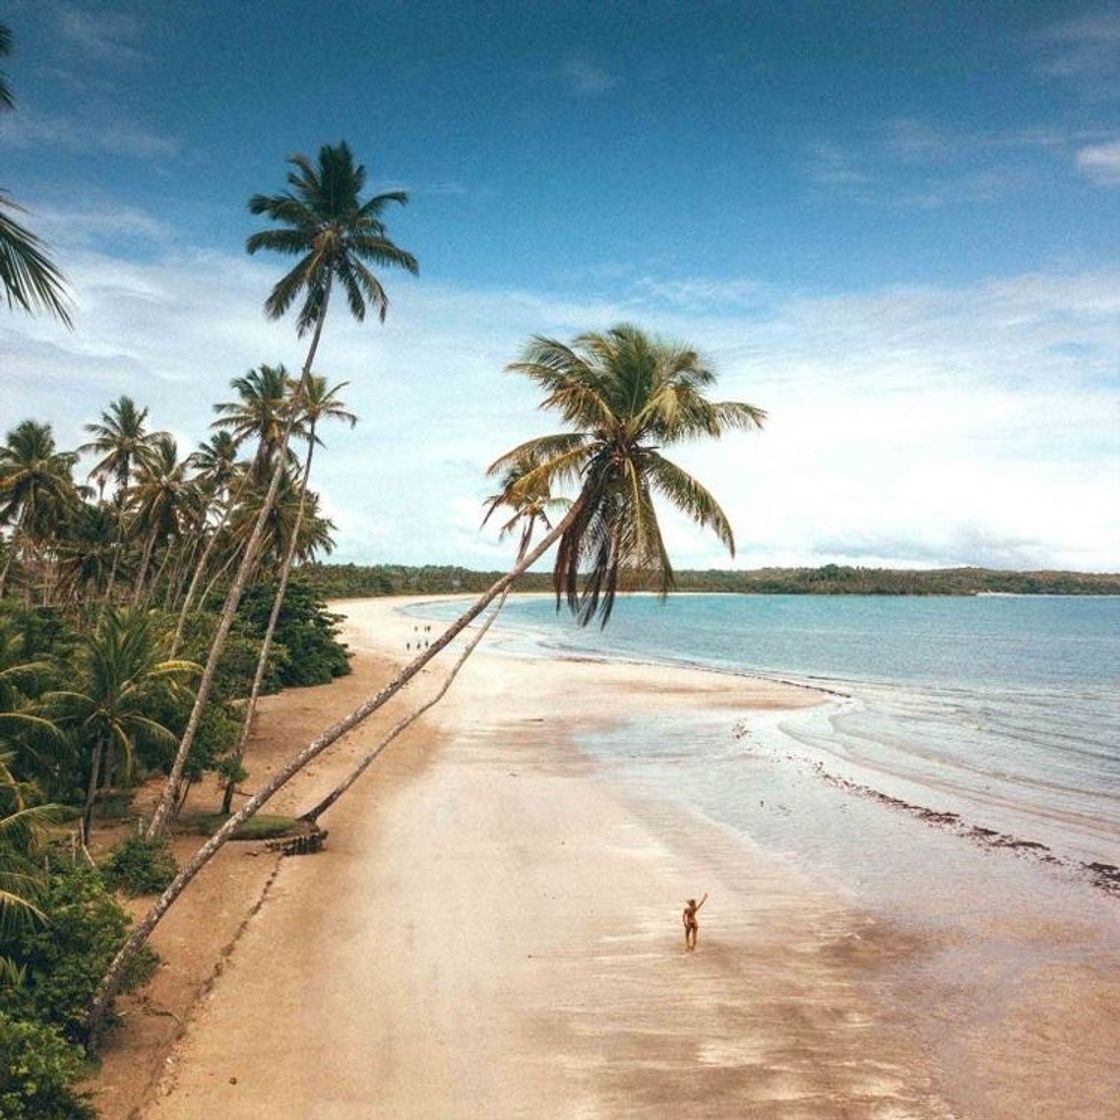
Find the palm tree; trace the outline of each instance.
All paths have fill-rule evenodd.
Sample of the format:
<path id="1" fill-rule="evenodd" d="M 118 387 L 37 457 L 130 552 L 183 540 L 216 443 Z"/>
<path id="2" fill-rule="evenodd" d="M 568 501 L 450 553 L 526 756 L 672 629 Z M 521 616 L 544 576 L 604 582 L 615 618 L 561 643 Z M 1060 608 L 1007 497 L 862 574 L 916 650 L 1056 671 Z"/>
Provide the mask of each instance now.
<path id="1" fill-rule="evenodd" d="M 138 604 L 142 598 L 146 576 L 155 545 L 178 534 L 180 521 L 191 496 L 191 486 L 186 476 L 187 462 L 179 459 L 177 443 L 170 435 L 160 432 L 154 441 L 151 457 L 142 464 L 135 483 L 125 495 L 134 510 L 134 526 L 147 531 L 133 596 L 133 604 Z"/>
<path id="2" fill-rule="evenodd" d="M 355 164 L 347 144 L 321 147 L 317 169 L 303 154 L 290 158 L 296 170 L 288 174 L 291 190 L 275 196 L 255 195 L 249 201 L 250 212 L 264 215 L 288 228 L 260 231 L 250 236 L 245 246 L 250 255 L 263 249 L 300 257 L 296 264 L 275 286 L 264 304 L 267 316 L 281 318 L 301 293 L 305 298 L 297 318 L 297 335 L 313 333 L 298 385 L 301 394 L 311 374 L 335 280 L 341 285 L 353 316 L 364 321 L 367 299 L 376 306 L 383 321 L 387 305 L 386 293 L 366 262 L 418 272 L 416 259 L 389 240 L 380 214 L 390 202 L 405 203 L 403 192 L 384 193 L 363 203 L 360 199 L 366 176 L 364 167 Z M 265 502 L 227 594 L 192 710 L 165 789 L 148 830 L 150 838 L 160 835 L 176 802 L 183 769 L 243 590 L 256 560 L 264 527 L 282 481 L 288 442 L 295 420 L 294 412 L 288 417 Z"/>
<path id="3" fill-rule="evenodd" d="M 115 754 L 127 774 L 131 772 L 133 753 L 137 743 L 174 746 L 176 738 L 168 728 L 148 715 L 155 693 L 174 685 L 200 668 L 191 661 L 162 659 L 160 639 L 152 616 L 142 611 L 108 608 L 98 628 L 85 642 L 85 662 L 81 689 L 51 691 L 44 698 L 61 726 L 73 728 L 80 741 L 90 752 L 89 778 L 82 822 L 82 839 L 88 844 L 93 808 L 101 776 L 109 774 L 110 755 Z"/>
<path id="4" fill-rule="evenodd" d="M 329 388 L 325 377 L 310 375 L 293 405 L 298 409 L 301 423 L 306 425 L 308 448 L 299 485 L 297 513 L 277 579 L 277 587 L 258 658 L 241 732 L 234 756 L 237 764 L 231 772 L 223 797 L 222 813 L 230 812 L 235 783 L 232 773 L 240 772 L 266 670 L 269 655 L 297 549 L 300 545 L 306 507 L 308 503 L 308 486 L 315 446 L 321 442 L 316 435 L 317 426 L 323 418 L 347 422 L 352 429 L 358 417 L 346 410 L 338 394 L 350 383 L 344 382 Z"/>
<path id="5" fill-rule="evenodd" d="M 518 559 L 522 558 L 530 546 L 533 533 L 539 524 L 547 530 L 552 530 L 554 515 L 568 511 L 571 505 L 570 499 L 552 497 L 545 480 L 538 478 L 530 485 L 525 485 L 525 476 L 532 468 L 532 462 L 526 459 L 514 461 L 504 472 L 498 493 L 487 500 L 483 526 L 501 506 L 508 506 L 512 511 L 510 518 L 500 526 L 499 539 L 503 539 L 520 527 L 521 533 L 517 555 Z"/>
<path id="6" fill-rule="evenodd" d="M 146 431 L 149 408 L 140 409 L 130 397 L 124 395 L 110 403 L 108 410 L 102 412 L 100 421 L 88 423 L 82 427 L 95 438 L 78 448 L 79 453 L 102 456 L 89 471 L 89 477 L 97 481 L 102 492 L 106 483 L 111 480 L 115 484 L 117 505 L 122 502 L 124 493 L 131 484 L 134 471 L 150 461 L 154 453 L 156 440 L 167 433 Z"/>
<path id="7" fill-rule="evenodd" d="M 91 1006 L 89 1046 L 96 1050 L 105 1013 L 127 969 L 169 907 L 235 831 L 311 761 L 395 696 L 497 597 L 559 541 L 566 555 L 584 551 L 571 532 L 575 526 L 617 543 L 607 557 L 620 567 L 646 561 L 650 547 L 633 529 L 649 532 L 648 489 L 653 485 L 694 520 L 714 528 L 728 547 L 734 547 L 729 525 L 711 496 L 677 467 L 669 471 L 651 441 L 663 446 L 701 437 L 719 438 L 725 429 L 759 427 L 766 413 L 750 404 L 708 402 L 704 392 L 716 379 L 691 349 L 649 338 L 636 328 L 624 324 L 603 335 L 583 335 L 570 348 L 548 339 L 533 339 L 522 361 L 510 367 L 543 385 L 548 393 L 541 407 L 557 410 L 577 432 L 533 441 L 501 457 L 490 470 L 504 471 L 523 461 L 532 466 L 507 493 L 508 504 L 520 505 L 522 491 L 535 492 L 541 478 L 570 478 L 581 486 L 565 516 L 467 611 L 387 685 L 298 751 L 202 845 L 139 923 L 102 978 Z M 557 563 L 558 603 L 566 569 Z M 573 607 L 581 614 L 586 613 L 577 594 Z M 626 509 L 627 498 L 643 512 Z M 586 431 L 583 426 L 590 416 L 596 422 Z"/>
<path id="8" fill-rule="evenodd" d="M 17 779 L 10 768 L 11 756 L 0 752 L 0 935 L 19 923 L 44 920 L 44 916 L 34 902 L 47 880 L 39 859 L 45 846 L 47 826 L 56 816 L 56 806 L 30 803 L 29 796 L 33 791 Z M 10 960 L 0 957 L 0 978 L 11 974 Z"/>
<path id="9" fill-rule="evenodd" d="M 7 433 L 6 444 L 0 447 L 0 523 L 15 523 L 5 566 L 0 573 L 0 597 L 4 592 L 8 575 L 18 545 L 22 549 L 25 568 L 30 561 L 34 542 L 45 542 L 57 537 L 62 524 L 76 503 L 77 497 L 71 473 L 77 458 L 75 453 L 57 451 L 50 426 L 26 420 Z"/>
<path id="10" fill-rule="evenodd" d="M 130 397 L 123 395 L 102 412 L 100 421 L 85 424 L 83 429 L 95 438 L 78 448 L 79 453 L 101 456 L 89 473 L 89 477 L 97 481 L 101 495 L 110 480 L 115 486 L 114 501 L 118 522 L 117 539 L 106 592 L 106 601 L 111 599 L 125 534 L 124 514 L 125 498 L 136 471 L 150 463 L 155 452 L 156 441 L 167 433 L 146 431 L 149 408 L 140 409 Z"/>
<path id="11" fill-rule="evenodd" d="M 71 325 L 64 277 L 47 255 L 42 241 L 12 217 L 11 212 L 23 213 L 24 209 L 8 197 L 6 191 L 0 189 L 0 281 L 9 307 L 18 306 L 31 313 L 40 308 L 57 317 L 67 326 Z M 14 109 L 14 99 L 6 79 L 0 74 L 0 109 Z M 7 25 L 0 24 L 0 57 L 10 55 L 13 45 L 12 33 Z"/>
<path id="12" fill-rule="evenodd" d="M 67 769 L 72 760 L 68 738 L 37 702 L 37 697 L 51 681 L 56 668 L 44 658 L 27 660 L 24 634 L 9 618 L 0 618 L 0 752 L 21 775 L 43 789 L 57 787 L 69 792 L 65 785 Z"/>
<path id="13" fill-rule="evenodd" d="M 389 240 L 382 215 L 389 203 L 407 204 L 407 193 L 398 191 L 384 193 L 361 203 L 360 196 L 365 187 L 366 169 L 354 163 L 349 146 L 343 141 L 337 146 L 325 145 L 320 149 L 317 167 L 302 153 L 289 158 L 295 169 L 287 175 L 291 189 L 278 195 L 254 195 L 249 202 L 250 213 L 266 216 L 287 228 L 260 231 L 247 238 L 246 249 L 251 255 L 263 249 L 301 258 L 276 285 L 264 306 L 270 319 L 281 319 L 299 296 L 305 298 L 296 322 L 299 336 L 313 329 L 316 343 L 325 317 L 334 280 L 342 286 L 355 319 L 364 320 L 367 299 L 385 320 L 388 296 L 366 262 L 383 267 L 400 267 L 417 275 L 418 261 Z M 314 354 L 313 348 L 304 369 L 310 370 Z"/>
<path id="14" fill-rule="evenodd" d="M 172 658 L 177 654 L 186 620 L 214 549 L 220 540 L 235 501 L 248 481 L 249 472 L 238 465 L 236 436 L 227 431 L 217 431 L 190 457 L 189 463 L 197 472 L 195 480 L 209 499 L 201 511 L 198 526 L 198 535 L 205 537 L 202 553 L 195 566 L 179 612 L 170 652 Z M 207 521 L 214 508 L 220 508 L 222 512 L 212 531 L 206 532 Z"/>
<path id="15" fill-rule="evenodd" d="M 529 487 L 518 489 L 529 463 L 521 461 L 510 468 L 503 478 L 502 490 L 488 500 L 484 525 L 498 508 L 504 505 L 512 508 L 512 517 L 501 527 L 500 540 L 520 527 L 521 531 L 517 556 L 518 560 L 523 559 L 530 546 L 533 533 L 539 524 L 551 529 L 549 513 L 570 508 L 571 502 L 566 499 L 553 499 L 540 481 Z M 378 743 L 364 754 L 340 783 L 310 810 L 301 815 L 301 819 L 312 825 L 347 791 L 392 742 L 418 719 L 440 701 L 447 692 L 465 663 L 502 610 L 510 589 L 507 584 L 492 612 L 464 648 L 437 691 L 426 701 L 396 723 Z M 228 803 L 222 811 L 229 812 Z"/>
<path id="16" fill-rule="evenodd" d="M 562 593 L 583 626 L 597 616 L 605 626 L 622 579 L 654 583 L 662 597 L 670 590 L 674 578 L 657 519 L 653 495 L 658 494 L 700 526 L 711 529 L 734 556 L 734 538 L 726 516 L 711 494 L 693 477 L 659 453 L 662 447 L 703 436 L 718 438 L 724 429 L 760 427 L 766 412 L 741 402 L 710 403 L 703 394 L 717 379 L 692 348 L 653 339 L 633 325 L 622 324 L 603 334 L 584 334 L 570 346 L 549 338 L 535 338 L 511 370 L 524 374 L 548 392 L 540 407 L 558 411 L 574 431 L 531 439 L 500 458 L 490 467 L 490 474 L 513 470 L 506 500 L 532 496 L 540 487 L 579 484 L 579 494 L 560 540 L 553 574 L 558 603 Z"/>
<path id="17" fill-rule="evenodd" d="M 5 75 L 0 74 L 0 109 L 14 109 L 14 99 Z M 10 28 L 6 25 L 0 23 L 0 57 L 5 57 L 11 54 L 13 46 L 13 40 Z"/>
<path id="18" fill-rule="evenodd" d="M 238 400 L 214 404 L 214 411 L 220 414 L 220 418 L 211 423 L 211 427 L 230 433 L 237 449 L 250 440 L 256 440 L 257 446 L 253 461 L 253 470 L 258 479 L 271 478 L 271 471 L 280 458 L 279 452 L 291 413 L 290 379 L 284 365 L 272 366 L 263 364 L 244 375 L 231 380 L 230 385 L 238 393 Z M 287 453 L 288 462 L 293 458 Z"/>
<path id="19" fill-rule="evenodd" d="M 80 604 L 104 597 L 117 555 L 118 535 L 118 520 L 104 504 L 94 505 L 83 502 L 78 506 L 69 526 L 69 531 L 59 550 L 64 575 L 69 585 L 71 598 L 78 597 Z"/>

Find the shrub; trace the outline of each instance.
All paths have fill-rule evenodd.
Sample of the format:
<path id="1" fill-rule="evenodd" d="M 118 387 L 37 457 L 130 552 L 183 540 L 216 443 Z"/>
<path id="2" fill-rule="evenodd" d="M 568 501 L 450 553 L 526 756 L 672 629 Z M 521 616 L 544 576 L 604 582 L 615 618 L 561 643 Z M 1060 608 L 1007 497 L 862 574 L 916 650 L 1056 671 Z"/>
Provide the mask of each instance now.
<path id="1" fill-rule="evenodd" d="M 139 834 L 134 834 L 121 841 L 113 848 L 104 870 L 107 883 L 112 887 L 122 890 L 131 895 L 161 893 L 174 878 L 178 870 L 177 864 L 166 840 L 149 841 Z"/>
<path id="2" fill-rule="evenodd" d="M 47 921 L 0 938 L 0 954 L 27 971 L 23 985 L 0 992 L 0 1006 L 23 1018 L 31 1018 L 57 1028 L 69 1041 L 82 1041 L 86 1025 L 86 1011 L 97 985 L 130 930 L 131 920 L 106 886 L 100 871 L 78 865 L 53 874 L 45 892 L 37 901 Z M 125 980 L 126 990 L 146 981 L 159 959 L 153 951 L 145 950 Z"/>
<path id="3" fill-rule="evenodd" d="M 95 1113 L 85 1097 L 70 1087 L 83 1073 L 81 1051 L 62 1037 L 57 1030 L 37 1023 L 15 1019 L 0 1010 L 0 1116 L 8 1120 L 93 1120 Z"/>

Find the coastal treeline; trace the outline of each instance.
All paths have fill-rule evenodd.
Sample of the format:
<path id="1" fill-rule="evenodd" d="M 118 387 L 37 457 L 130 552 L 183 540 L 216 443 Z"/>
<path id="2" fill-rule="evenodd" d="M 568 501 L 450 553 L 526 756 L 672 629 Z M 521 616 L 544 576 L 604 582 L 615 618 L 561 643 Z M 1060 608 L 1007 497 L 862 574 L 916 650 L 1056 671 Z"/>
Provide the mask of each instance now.
<path id="1" fill-rule="evenodd" d="M 273 369 L 233 378 L 233 399 L 215 405 L 215 430 L 193 451 L 183 456 L 170 436 L 151 427 L 147 409 L 122 396 L 86 425 L 88 442 L 73 449 L 58 449 L 50 424 L 28 419 L 14 425 L 0 443 L 0 653 L 0 1116 L 79 1117 L 93 1114 L 71 1085 L 85 1069 L 81 1047 L 96 986 L 132 928 L 117 895 L 160 892 L 178 871 L 165 835 L 145 838 L 143 795 L 166 782 L 196 698 L 196 684 L 216 631 L 229 570 L 243 552 L 263 496 L 263 475 L 275 456 L 275 417 L 298 407 L 293 382 Z M 170 823 L 189 832 L 198 825 L 189 797 L 205 779 L 232 792 L 252 768 L 240 749 L 248 698 L 259 670 L 261 692 L 324 682 L 348 671 L 347 652 L 337 638 L 337 622 L 305 580 L 292 580 L 277 616 L 267 657 L 261 660 L 283 559 L 291 549 L 302 560 L 331 548 L 333 526 L 319 515 L 315 493 L 303 495 L 308 511 L 298 526 L 300 456 L 293 454 L 246 591 L 238 605 L 205 711 L 190 746 Z M 126 989 L 144 981 L 156 960 L 147 949 L 135 957 L 121 986 Z M 198 812 L 210 814 L 219 806 L 204 801 Z"/>
<path id="2" fill-rule="evenodd" d="M 1064 594 L 1087 595 L 1120 594 L 1120 574 L 1096 574 L 1062 571 L 1011 571 L 977 568 L 914 570 L 853 567 L 831 564 L 813 568 L 766 568 L 747 570 L 675 570 L 674 589 L 680 592 L 744 594 L 916 595 L 1036 594 Z M 443 565 L 410 566 L 391 564 L 362 565 L 313 562 L 300 567 L 301 576 L 326 600 L 408 594 L 479 593 L 492 584 L 502 573 Z M 517 585 L 521 591 L 552 592 L 553 578 L 550 572 L 526 572 Z M 631 581 L 630 590 L 646 590 L 639 578 Z"/>

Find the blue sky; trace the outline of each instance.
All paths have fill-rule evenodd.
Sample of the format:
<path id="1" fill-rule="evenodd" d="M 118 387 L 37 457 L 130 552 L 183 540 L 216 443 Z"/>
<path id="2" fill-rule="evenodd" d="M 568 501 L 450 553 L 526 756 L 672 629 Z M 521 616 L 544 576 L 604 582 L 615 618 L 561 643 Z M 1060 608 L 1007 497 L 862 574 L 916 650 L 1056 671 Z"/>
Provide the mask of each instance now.
<path id="1" fill-rule="evenodd" d="M 421 279 L 386 274 L 392 307 L 387 325 L 329 323 L 320 371 L 353 382 L 347 396 L 363 423 L 331 434 L 319 479 L 345 559 L 502 565 L 509 548 L 477 530 L 485 464 L 508 446 L 551 427 L 530 390 L 501 371 L 531 332 L 569 336 L 627 319 L 698 345 L 723 374 L 720 393 L 770 409 L 767 431 L 680 455 L 718 494 L 737 529 L 740 565 L 830 562 L 1120 568 L 1120 14 L 1113 6 L 1069 3 L 761 4 L 96 3 L 16 0 L 7 17 L 17 41 L 7 67 L 19 110 L 0 119 L 0 184 L 27 208 L 73 283 L 78 309 L 74 331 L 12 313 L 0 317 L 0 423 L 51 418 L 63 443 L 76 444 L 81 424 L 122 391 L 152 405 L 153 418 L 193 445 L 231 377 L 263 361 L 301 362 L 292 324 L 267 324 L 258 310 L 282 263 L 244 256 L 248 195 L 282 188 L 287 155 L 346 138 L 379 188 L 406 188 L 412 202 L 389 217 L 392 236 L 421 259 Z M 728 564 L 716 543 L 669 519 L 674 556 L 687 567 Z"/>

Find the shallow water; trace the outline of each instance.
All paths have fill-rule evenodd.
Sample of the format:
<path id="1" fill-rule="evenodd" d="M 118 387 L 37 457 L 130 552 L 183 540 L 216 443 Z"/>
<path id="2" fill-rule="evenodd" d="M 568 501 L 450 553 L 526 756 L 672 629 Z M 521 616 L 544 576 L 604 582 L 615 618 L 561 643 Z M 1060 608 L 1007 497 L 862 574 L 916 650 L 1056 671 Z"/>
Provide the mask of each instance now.
<path id="1" fill-rule="evenodd" d="M 544 599 L 511 601 L 500 623 L 509 647 L 527 655 L 537 652 L 640 658 L 788 679 L 825 688 L 846 697 L 825 708 L 788 717 L 755 744 L 772 754 L 795 753 L 826 764 L 829 770 L 852 781 L 932 809 L 959 814 L 969 824 L 1048 846 L 1062 860 L 1120 864 L 1120 597 L 999 597 L 927 598 L 678 595 L 663 604 L 648 596 L 620 599 L 607 630 L 580 629 Z M 651 739 L 642 750 L 659 751 Z"/>
<path id="2" fill-rule="evenodd" d="M 1120 865 L 1120 599 L 890 599 L 679 596 L 662 606 L 648 597 L 621 601 L 607 631 L 579 630 L 542 599 L 511 603 L 499 623 L 504 650 L 523 656 L 596 656 L 658 661 L 788 680 L 829 690 L 826 704 L 785 713 L 683 709 L 669 717 L 621 721 L 576 740 L 614 784 L 637 798 L 672 802 L 783 858 L 873 922 L 920 946 L 874 977 L 881 1007 L 934 1054 L 942 1090 L 956 1116 L 1016 1119 L 1028 1114 L 1084 1119 L 1111 1115 L 1111 1088 L 1101 1094 L 1101 1062 L 1112 1052 L 1120 954 L 1120 896 L 1100 888 L 1084 865 L 1096 861 Z M 457 603 L 423 607 L 424 615 L 455 616 Z"/>

